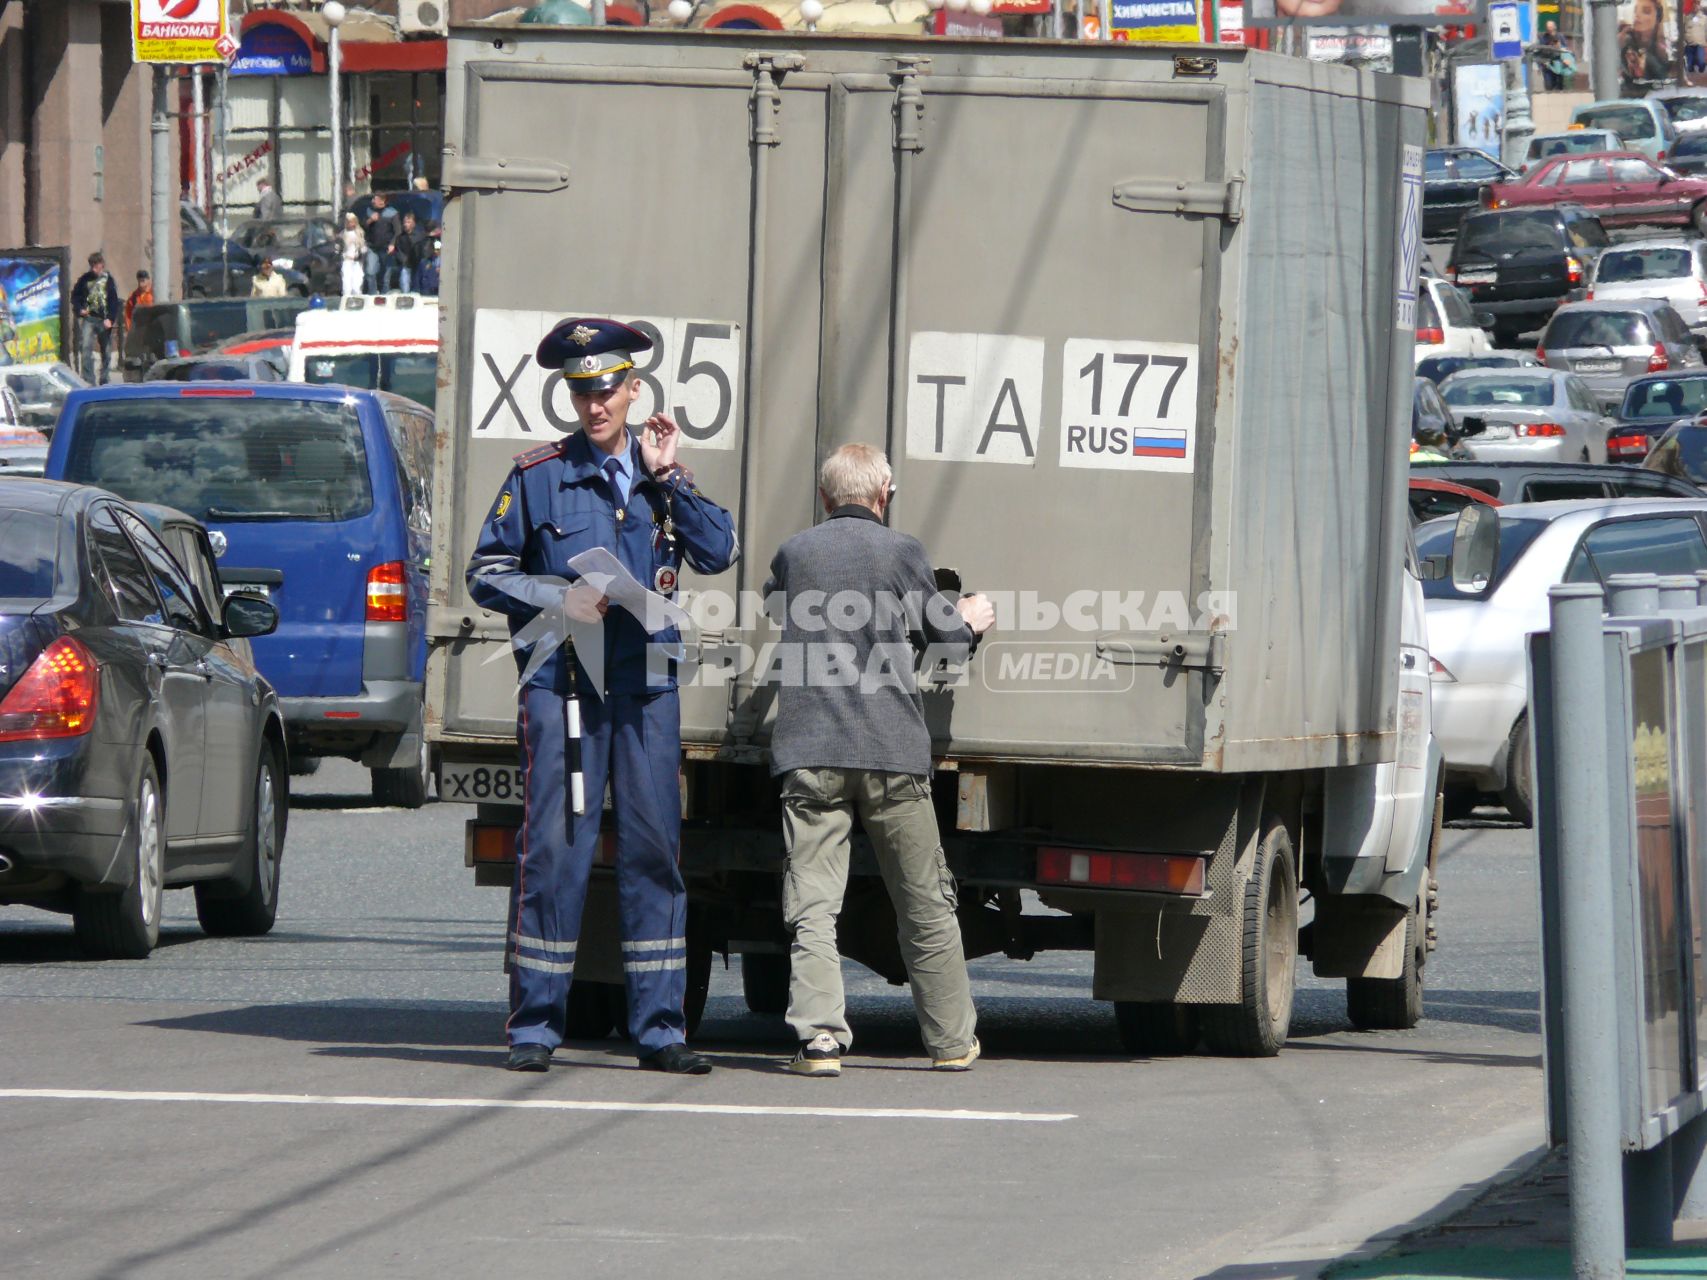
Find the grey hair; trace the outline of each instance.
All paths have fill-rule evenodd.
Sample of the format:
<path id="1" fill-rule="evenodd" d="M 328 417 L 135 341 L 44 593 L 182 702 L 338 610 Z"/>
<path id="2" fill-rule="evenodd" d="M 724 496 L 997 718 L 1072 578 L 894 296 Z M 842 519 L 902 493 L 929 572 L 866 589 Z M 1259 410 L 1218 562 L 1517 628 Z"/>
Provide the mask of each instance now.
<path id="1" fill-rule="evenodd" d="M 887 494 L 892 478 L 892 470 L 884 452 L 866 444 L 856 443 L 842 446 L 833 452 L 823 463 L 819 475 L 819 488 L 832 505 L 837 507 L 853 503 L 872 504 Z"/>

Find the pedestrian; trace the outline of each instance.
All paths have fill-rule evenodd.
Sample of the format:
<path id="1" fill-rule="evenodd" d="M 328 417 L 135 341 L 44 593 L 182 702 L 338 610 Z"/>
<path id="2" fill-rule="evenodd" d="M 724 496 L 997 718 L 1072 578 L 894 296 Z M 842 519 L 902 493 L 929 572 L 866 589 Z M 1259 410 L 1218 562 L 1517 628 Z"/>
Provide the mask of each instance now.
<path id="1" fill-rule="evenodd" d="M 72 309 L 78 323 L 78 348 L 82 374 L 91 384 L 100 385 L 106 383 L 111 350 L 114 323 L 119 307 L 116 282 L 107 270 L 103 253 L 97 250 L 88 257 L 89 268 L 74 284 L 71 297 Z"/>
<path id="2" fill-rule="evenodd" d="M 388 199 L 383 192 L 374 192 L 371 197 L 368 213 L 363 227 L 367 244 L 366 269 L 366 288 L 369 293 L 387 292 L 391 287 L 392 255 L 388 252 L 399 227 L 396 210 L 389 207 Z"/>
<path id="3" fill-rule="evenodd" d="M 401 291 L 405 293 L 413 291 L 415 278 L 427 246 L 426 233 L 418 227 L 414 213 L 406 211 L 403 215 L 401 227 L 391 246 L 391 254 L 396 264 L 396 282 Z"/>
<path id="4" fill-rule="evenodd" d="M 253 217 L 258 220 L 276 220 L 283 217 L 283 202 L 268 178 L 261 178 L 258 183 L 259 195 L 253 210 Z"/>
<path id="5" fill-rule="evenodd" d="M 1561 54 L 1565 49 L 1555 21 L 1549 20 L 1545 25 L 1536 56 L 1542 72 L 1545 90 L 1562 91 L 1565 87 Z"/>
<path id="6" fill-rule="evenodd" d="M 127 297 L 124 307 L 124 320 L 127 334 L 134 324 L 134 313 L 140 307 L 153 306 L 154 298 L 152 287 L 151 274 L 146 268 L 136 272 L 137 286 Z"/>
<path id="7" fill-rule="evenodd" d="M 426 296 L 438 296 L 440 287 L 441 252 L 442 248 L 441 229 L 436 222 L 429 229 L 416 284 L 417 291 Z"/>
<path id="8" fill-rule="evenodd" d="M 1685 25 L 1685 42 L 1686 70 L 1689 74 L 1698 75 L 1707 72 L 1707 14 L 1699 1 L 1690 12 Z"/>
<path id="9" fill-rule="evenodd" d="M 600 815 L 608 781 L 616 836 L 615 864 L 631 1040 L 643 1066 L 676 1074 L 706 1074 L 712 1063 L 685 1046 L 686 898 L 678 863 L 680 835 L 680 714 L 673 663 L 662 658 L 680 642 L 673 627 L 655 633 L 582 581 L 570 559 L 599 547 L 613 554 L 644 587 L 669 598 L 683 562 L 704 574 L 721 573 L 738 557 L 730 514 L 702 494 L 677 459 L 681 431 L 660 411 L 637 427 L 626 420 L 641 386 L 633 360 L 653 344 L 642 333 L 609 319 L 568 319 L 553 328 L 536 349 L 537 364 L 564 377 L 581 428 L 561 441 L 520 455 L 498 494 L 468 566 L 467 584 L 475 602 L 506 615 L 522 669 L 518 731 L 525 758 L 524 815 L 511 897 L 506 964 L 510 977 L 509 1070 L 545 1071 L 565 1032 L 565 1009 L 590 869 L 600 844 Z M 599 654 L 561 647 L 526 658 L 517 633 L 542 616 L 600 630 Z"/>
<path id="10" fill-rule="evenodd" d="M 343 229 L 339 232 L 341 273 L 340 290 L 345 297 L 360 294 L 363 289 L 365 260 L 368 252 L 365 236 L 354 212 L 345 213 Z"/>
<path id="11" fill-rule="evenodd" d="M 285 278 L 277 272 L 271 259 L 262 257 L 258 270 L 252 280 L 251 296 L 262 298 L 281 298 L 287 296 L 287 288 Z"/>
<path id="12" fill-rule="evenodd" d="M 773 558 L 764 596 L 783 626 L 781 670 L 833 673 L 839 678 L 785 680 L 778 690 L 770 750 L 772 774 L 780 778 L 787 863 L 782 890 L 784 922 L 792 934 L 788 1021 L 799 1045 L 788 1069 L 802 1075 L 837 1075 L 852 1038 L 846 1015 L 836 928 L 847 885 L 852 827 L 856 816 L 869 838 L 896 912 L 900 950 L 908 972 L 923 1039 L 935 1070 L 967 1070 L 980 1052 L 951 875 L 942 850 L 931 794 L 931 742 L 916 676 L 915 654 L 961 661 L 994 622 L 993 606 L 978 594 L 955 601 L 938 592 L 928 556 L 918 539 L 886 528 L 885 519 L 895 490 L 885 454 L 866 444 L 848 444 L 831 453 L 819 472 L 819 498 L 829 518 L 785 542 Z"/>
<path id="13" fill-rule="evenodd" d="M 359 222 L 359 213 L 357 209 L 358 189 L 353 183 L 346 183 L 343 187 L 343 202 L 339 212 L 338 224 L 342 227 L 344 214 L 357 213 Z"/>

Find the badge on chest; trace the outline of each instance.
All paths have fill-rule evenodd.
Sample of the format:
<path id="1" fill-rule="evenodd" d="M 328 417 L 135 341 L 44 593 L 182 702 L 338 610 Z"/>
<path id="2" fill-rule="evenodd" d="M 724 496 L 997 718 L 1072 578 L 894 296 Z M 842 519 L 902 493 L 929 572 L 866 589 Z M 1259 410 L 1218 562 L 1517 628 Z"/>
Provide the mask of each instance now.
<path id="1" fill-rule="evenodd" d="M 668 596 L 676 589 L 678 575 L 676 569 L 667 565 L 658 567 L 654 576 L 654 589 L 657 594 Z"/>

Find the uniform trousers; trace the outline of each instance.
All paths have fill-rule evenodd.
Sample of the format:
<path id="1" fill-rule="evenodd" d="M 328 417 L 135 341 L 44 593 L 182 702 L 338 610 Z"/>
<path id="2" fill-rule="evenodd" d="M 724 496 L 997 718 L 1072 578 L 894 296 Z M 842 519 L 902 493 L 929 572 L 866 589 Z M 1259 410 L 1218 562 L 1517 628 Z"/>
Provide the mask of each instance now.
<path id="1" fill-rule="evenodd" d="M 640 1057 L 685 1041 L 686 899 L 678 862 L 680 835 L 680 722 L 678 694 L 673 690 L 640 695 L 581 696 L 581 752 L 586 814 L 573 815 L 567 798 L 565 696 L 530 685 L 522 693 L 519 722 L 525 765 L 524 822 L 516 860 L 506 958 L 510 979 L 509 1043 L 556 1046 L 564 1039 L 567 996 L 590 872 L 599 847 L 602 800 L 609 782 L 616 830 L 616 872 L 630 1035 Z"/>

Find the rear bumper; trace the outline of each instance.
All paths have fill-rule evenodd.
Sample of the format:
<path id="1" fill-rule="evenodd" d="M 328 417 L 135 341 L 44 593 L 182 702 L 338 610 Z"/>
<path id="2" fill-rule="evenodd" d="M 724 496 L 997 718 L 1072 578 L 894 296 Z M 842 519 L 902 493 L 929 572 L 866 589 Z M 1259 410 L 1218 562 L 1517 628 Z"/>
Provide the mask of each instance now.
<path id="1" fill-rule="evenodd" d="M 1560 462 L 1577 460 L 1569 455 L 1570 444 L 1563 438 L 1524 440 L 1515 439 L 1496 441 L 1482 441 L 1471 436 L 1460 443 L 1473 460 L 1484 461 Z"/>
<path id="2" fill-rule="evenodd" d="M 91 778 L 84 759 L 85 741 L 56 751 L 43 744 L 29 744 L 30 757 L 0 758 L 0 848 L 14 865 L 0 876 L 0 901 L 31 897 L 34 890 L 58 888 L 63 879 L 82 885 L 123 885 L 129 876 L 116 865 L 128 807 L 124 798 L 81 794 Z"/>
<path id="3" fill-rule="evenodd" d="M 293 752 L 312 755 L 321 750 L 348 751 L 354 739 L 407 732 L 421 723 L 424 694 L 423 681 L 365 681 L 361 694 L 341 697 L 284 697 L 279 700 Z"/>

